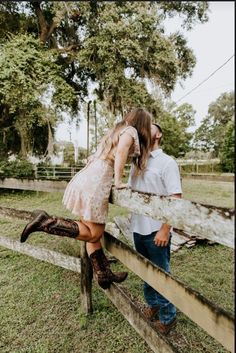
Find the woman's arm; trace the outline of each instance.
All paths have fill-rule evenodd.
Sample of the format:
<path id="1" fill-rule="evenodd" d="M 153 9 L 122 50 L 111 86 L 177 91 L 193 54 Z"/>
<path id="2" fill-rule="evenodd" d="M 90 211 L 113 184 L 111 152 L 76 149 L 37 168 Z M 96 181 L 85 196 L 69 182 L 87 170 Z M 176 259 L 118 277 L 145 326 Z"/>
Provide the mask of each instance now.
<path id="1" fill-rule="evenodd" d="M 124 167 L 128 157 L 129 151 L 130 148 L 133 143 L 133 137 L 128 133 L 123 133 L 120 137 L 115 156 L 115 161 L 114 168 L 115 176 L 114 180 L 116 189 L 117 188 L 126 186 L 122 183 L 122 178 Z"/>

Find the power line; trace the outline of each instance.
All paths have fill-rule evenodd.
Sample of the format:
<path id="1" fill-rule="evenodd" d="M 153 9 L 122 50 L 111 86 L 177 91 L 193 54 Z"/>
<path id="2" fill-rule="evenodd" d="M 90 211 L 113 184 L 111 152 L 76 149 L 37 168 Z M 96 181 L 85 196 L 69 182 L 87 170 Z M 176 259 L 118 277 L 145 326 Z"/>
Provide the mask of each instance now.
<path id="1" fill-rule="evenodd" d="M 175 102 L 177 103 L 187 96 L 200 86 L 205 82 L 211 77 L 219 70 L 231 60 L 234 56 L 234 53 L 228 60 L 219 67 L 213 72 L 205 79 L 196 86 L 191 90 L 183 96 L 178 100 Z"/>
<path id="2" fill-rule="evenodd" d="M 212 90 L 218 89 L 224 87 L 233 87 L 234 84 L 233 83 L 229 83 L 227 84 L 226 84 L 214 87 L 203 89 L 204 90 L 195 91 L 195 95 L 197 93 L 208 92 Z"/>

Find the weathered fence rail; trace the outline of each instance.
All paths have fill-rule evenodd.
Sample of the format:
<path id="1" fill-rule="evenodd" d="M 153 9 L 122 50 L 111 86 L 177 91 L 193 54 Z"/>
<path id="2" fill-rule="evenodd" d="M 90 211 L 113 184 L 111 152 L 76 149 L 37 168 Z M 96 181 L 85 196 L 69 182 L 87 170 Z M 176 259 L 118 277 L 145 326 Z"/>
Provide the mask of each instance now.
<path id="1" fill-rule="evenodd" d="M 155 218 L 170 224 L 176 228 L 209 240 L 214 241 L 227 246 L 234 247 L 234 240 L 232 236 L 234 232 L 234 210 L 230 209 L 211 206 L 192 202 L 184 199 L 164 198 L 154 195 L 131 191 L 131 189 L 124 189 L 119 191 L 113 190 L 110 201 L 115 204 L 140 214 L 148 215 L 155 219 Z M 12 179 L 0 180 L 0 186 L 5 188 L 40 191 L 45 191 L 49 192 L 56 191 L 63 192 L 67 184 L 67 181 L 48 181 Z"/>
<path id="2" fill-rule="evenodd" d="M 105 234 L 103 244 L 109 252 L 123 263 L 131 270 L 166 297 L 184 313 L 221 343 L 228 349 L 232 351 L 234 327 L 234 319 L 232 314 L 220 308 L 196 291 L 190 288 L 180 281 L 174 278 L 126 245 L 106 232 Z M 88 269 L 88 265 L 85 266 L 86 271 L 81 270 L 81 262 L 86 262 L 86 258 L 81 253 L 81 259 L 59 253 L 27 244 L 22 244 L 15 240 L 4 237 L 0 237 L 0 246 L 31 256 L 35 258 L 79 273 L 83 274 L 81 297 L 81 301 L 85 313 L 92 312 L 91 289 L 91 277 Z M 148 329 L 148 337 L 146 337 L 147 324 L 140 311 L 132 302 L 122 289 L 116 286 L 108 290 L 104 291 L 114 304 L 121 311 L 131 324 L 141 335 L 155 352 L 162 352 L 159 347 L 165 345 L 166 342 L 162 342 L 162 338 L 156 336 L 156 330 L 151 330 L 149 335 L 150 326 Z M 164 350 L 163 352 L 173 351 L 173 349 Z M 128 301 L 128 308 L 126 305 Z"/>
<path id="3" fill-rule="evenodd" d="M 12 189 L 25 190 L 33 191 L 54 192 L 62 192 L 64 191 L 67 184 L 67 181 L 63 180 L 64 181 L 47 180 L 25 179 L 7 178 L 3 178 L 5 179 L 0 179 L 0 188 Z"/>
<path id="4" fill-rule="evenodd" d="M 93 309 L 92 306 L 91 287 L 91 275 L 88 269 L 90 265 L 87 261 L 87 256 L 84 252 L 85 247 L 81 246 L 81 257 L 80 259 L 62 254 L 42 248 L 33 246 L 28 244 L 22 244 L 15 240 L 4 237 L 0 237 L 0 245 L 6 248 L 32 257 L 75 272 L 80 274 L 81 278 L 81 306 L 85 314 L 92 313 Z M 163 337 L 159 337 L 156 330 L 152 327 L 151 323 L 147 323 L 140 310 L 133 302 L 129 295 L 120 287 L 114 284 L 112 284 L 111 288 L 103 291 L 117 308 L 147 343 L 154 352 L 163 353 L 178 353 L 178 350 Z"/>
<path id="5" fill-rule="evenodd" d="M 234 342 L 234 319 L 232 314 L 220 308 L 199 293 L 165 272 L 137 253 L 133 249 L 106 233 L 103 240 L 105 248 L 114 256 L 140 277 L 173 303 L 178 308 L 219 342 L 229 351 L 233 352 Z M 132 211 L 150 216 L 168 223 L 180 229 L 197 233 L 203 237 L 220 243 L 230 247 L 234 247 L 234 210 L 213 207 L 202 205 L 185 200 L 180 200 L 169 198 L 161 198 L 155 195 L 145 194 L 126 189 L 118 190 L 113 189 L 110 201 L 115 204 L 127 208 Z M 68 266 L 63 254 L 57 255 L 50 251 L 41 249 L 37 251 L 28 244 L 24 244 L 1 237 L 0 245 L 60 266 L 68 268 L 81 273 L 81 299 L 85 312 L 88 313 L 92 311 L 91 289 L 91 270 L 84 246 L 81 247 L 81 262 L 75 261 L 72 257 L 68 257 Z M 134 309 L 124 293 L 118 286 L 112 285 L 111 289 L 104 292 L 124 315 L 130 323 L 141 335 L 155 352 L 175 352 L 174 347 L 170 346 L 166 340 L 159 335 L 146 323 L 138 309 Z M 32 217 L 31 213 L 16 211 L 12 215 L 10 209 L 1 207 L 0 215 L 28 219 Z M 127 312 L 131 309 L 131 314 Z"/>
<path id="6" fill-rule="evenodd" d="M 19 252 L 19 253 L 27 255 L 39 260 L 44 261 L 57 266 L 80 273 L 81 271 L 81 263 L 80 258 L 77 258 L 44 248 L 27 244 L 23 244 L 18 241 L 5 237 L 0 236 L 0 245 L 8 249 Z"/>
<path id="7" fill-rule="evenodd" d="M 113 189 L 111 196 L 111 202 L 119 206 L 124 207 L 135 213 L 145 215 L 172 225 L 175 228 L 198 235 L 200 237 L 208 239 L 230 247 L 234 248 L 234 210 L 230 209 L 211 206 L 193 202 L 187 200 L 168 197 L 160 197 L 152 194 L 142 193 L 128 189 L 117 190 Z"/>
<path id="8" fill-rule="evenodd" d="M 234 317 L 226 311 L 220 308 L 196 291 L 187 286 L 149 261 L 129 247 L 107 234 L 104 238 L 104 244 L 106 249 L 142 279 L 169 300 L 180 310 L 228 349 L 233 349 L 234 321 Z"/>

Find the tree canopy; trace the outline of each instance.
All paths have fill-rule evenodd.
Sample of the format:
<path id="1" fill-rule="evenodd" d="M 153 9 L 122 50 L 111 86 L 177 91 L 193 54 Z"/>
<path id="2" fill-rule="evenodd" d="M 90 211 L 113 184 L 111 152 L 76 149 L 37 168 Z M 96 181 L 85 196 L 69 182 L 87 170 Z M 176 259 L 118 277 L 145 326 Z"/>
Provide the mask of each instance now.
<path id="1" fill-rule="evenodd" d="M 234 116 L 235 109 L 234 100 L 234 92 L 225 92 L 220 95 L 216 100 L 209 105 L 208 112 L 207 116 L 203 119 L 201 124 L 195 133 L 193 146 L 199 150 L 208 151 L 212 151 L 215 157 L 219 157 L 219 152 L 225 139 L 228 124 L 231 122 Z"/>
<path id="2" fill-rule="evenodd" d="M 228 172 L 234 173 L 235 171 L 235 128 L 234 119 L 232 119 L 227 125 L 225 136 L 223 143 L 220 149 L 219 155 L 223 171 Z"/>
<path id="3" fill-rule="evenodd" d="M 159 121 L 163 130 L 162 146 L 165 152 L 175 157 L 183 157 L 186 153 L 190 151 L 191 147 L 191 143 L 193 135 L 193 133 L 189 132 L 189 128 L 194 125 L 195 119 L 195 112 L 191 105 L 187 103 L 185 103 L 180 106 L 173 108 L 175 109 L 169 110 L 169 109 L 164 113 Z"/>
<path id="4" fill-rule="evenodd" d="M 36 145 L 41 145 L 50 149 L 50 137 L 63 109 L 72 116 L 76 114 L 92 93 L 100 105 L 104 106 L 104 110 L 112 113 L 114 117 L 123 114 L 133 107 L 144 106 L 153 113 L 155 120 L 168 115 L 163 108 L 162 97 L 170 94 L 178 80 L 187 78 L 192 73 L 196 60 L 183 35 L 179 32 L 169 35 L 165 33 L 164 18 L 179 15 L 183 18 L 183 27 L 190 29 L 197 23 L 204 23 L 207 19 L 208 3 L 199 1 L 192 2 L 180 1 L 155 1 L 141 2 L 121 1 L 106 2 L 94 1 L 67 2 L 37 1 L 39 2 L 10 1 L 0 2 L 0 18 L 2 25 L 0 31 L 1 58 L 0 111 L 1 111 L 0 122 L 2 140 L 12 141 L 17 138 L 17 144 L 4 144 L 14 152 L 20 149 L 22 155 L 37 151 Z M 50 108 L 42 102 L 44 94 L 51 96 Z M 38 132 L 40 137 L 35 136 L 35 126 L 38 126 Z M 155 88 L 156 96 L 151 92 L 150 85 Z M 175 125 L 181 129 L 177 118 Z M 5 60 L 7 66 L 2 65 Z"/>
<path id="5" fill-rule="evenodd" d="M 58 110 L 72 106 L 75 99 L 73 89 L 67 83 L 64 78 L 60 76 L 60 71 L 53 57 L 53 53 L 46 51 L 42 49 L 38 40 L 29 35 L 22 34 L 13 36 L 2 47 L 0 55 L 0 92 L 2 112 L 1 121 L 2 126 L 6 125 L 8 129 L 7 122 L 10 118 L 11 123 L 19 135 L 21 143 L 21 152 L 22 156 L 26 156 L 28 152 L 32 151 L 34 143 L 34 136 L 35 126 L 41 127 L 45 126 L 53 126 L 55 114 L 53 114 L 53 107 Z M 43 95 L 50 105 L 52 109 L 47 109 L 43 102 Z"/>

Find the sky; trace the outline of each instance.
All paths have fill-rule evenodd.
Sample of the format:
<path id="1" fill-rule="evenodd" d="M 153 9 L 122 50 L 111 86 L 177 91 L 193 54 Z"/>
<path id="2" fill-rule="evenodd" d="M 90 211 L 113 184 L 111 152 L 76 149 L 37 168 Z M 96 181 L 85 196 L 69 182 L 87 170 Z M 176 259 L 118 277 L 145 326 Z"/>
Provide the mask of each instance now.
<path id="1" fill-rule="evenodd" d="M 234 80 L 235 72 L 234 57 L 224 66 L 220 69 L 208 80 L 193 92 L 181 100 L 180 99 L 205 79 L 229 59 L 234 53 L 234 44 L 235 40 L 234 29 L 234 1 L 214 1 L 209 3 L 210 5 L 209 20 L 206 24 L 196 24 L 191 31 L 181 30 L 187 39 L 189 48 L 192 48 L 197 60 L 192 76 L 181 82 L 182 86 L 178 83 L 172 94 L 171 99 L 176 102 L 180 100 L 177 105 L 185 103 L 191 104 L 196 112 L 195 119 L 196 124 L 191 131 L 193 131 L 200 125 L 201 121 L 207 114 L 209 104 L 216 100 L 223 92 L 228 92 L 234 90 Z M 79 129 L 76 129 L 74 125 L 69 126 L 65 123 L 60 124 L 56 132 L 56 138 L 58 141 L 63 140 L 75 142 L 82 147 L 86 147 L 86 120 L 81 122 Z M 181 20 L 177 17 L 169 20 L 166 23 L 167 34 L 181 29 L 180 28 Z"/>

